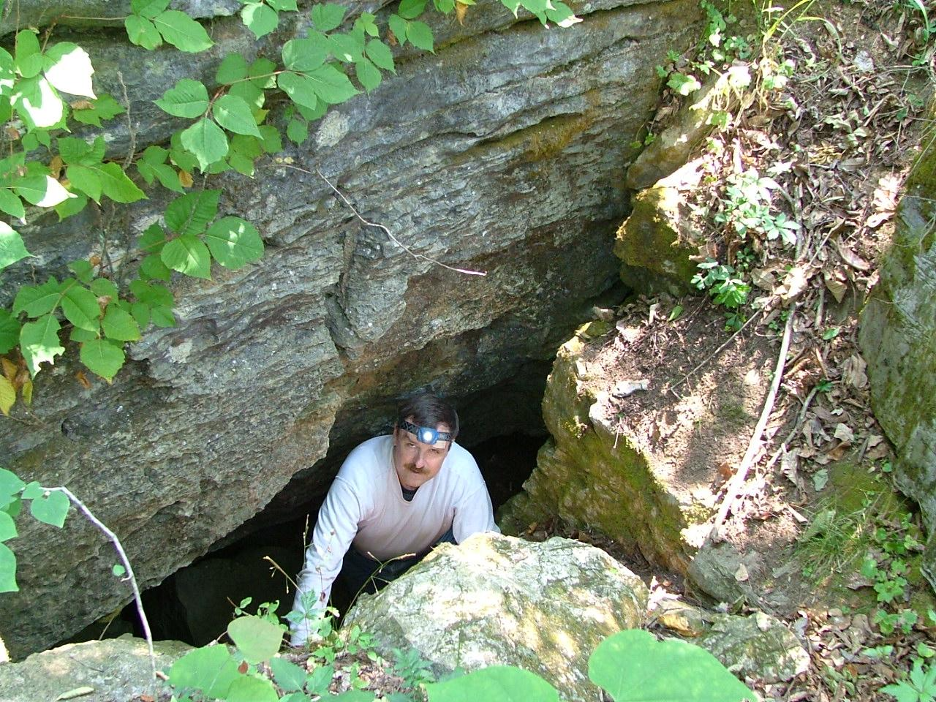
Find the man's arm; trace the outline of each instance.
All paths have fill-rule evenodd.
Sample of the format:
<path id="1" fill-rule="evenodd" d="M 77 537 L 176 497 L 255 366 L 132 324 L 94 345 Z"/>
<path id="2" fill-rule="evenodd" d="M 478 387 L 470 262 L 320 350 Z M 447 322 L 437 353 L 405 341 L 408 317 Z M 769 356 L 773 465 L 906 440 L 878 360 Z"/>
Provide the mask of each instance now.
<path id="1" fill-rule="evenodd" d="M 293 610 L 303 617 L 300 621 L 291 623 L 291 643 L 295 646 L 302 646 L 308 638 L 311 621 L 320 615 L 327 605 L 333 583 L 341 569 L 342 561 L 356 534 L 361 517 L 361 507 L 358 498 L 347 483 L 339 478 L 334 481 L 319 512 L 312 540 L 306 550 L 304 567 L 298 576 L 297 590 Z"/>
<path id="2" fill-rule="evenodd" d="M 490 532 L 501 533 L 494 520 L 492 502 L 486 486 L 479 476 L 480 486 L 468 494 L 456 505 L 453 523 L 453 533 L 456 543 L 460 543 L 475 533 Z"/>

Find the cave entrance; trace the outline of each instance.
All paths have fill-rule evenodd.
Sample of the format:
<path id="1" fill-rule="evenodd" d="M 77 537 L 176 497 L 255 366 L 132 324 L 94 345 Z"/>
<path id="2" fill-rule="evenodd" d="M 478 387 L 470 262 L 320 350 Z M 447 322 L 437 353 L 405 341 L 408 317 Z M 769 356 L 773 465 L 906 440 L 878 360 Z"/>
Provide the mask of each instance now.
<path id="1" fill-rule="evenodd" d="M 325 495 L 320 495 L 301 508 L 303 517 L 261 527 L 214 550 L 169 577 L 158 586 L 143 592 L 142 597 L 154 640 L 179 640 L 197 646 L 205 645 L 222 634 L 242 601 L 249 597 L 252 601 L 244 608 L 253 614 L 259 604 L 279 601 L 279 615 L 289 612 L 293 599 L 293 589 L 286 577 L 295 578 L 302 564 L 305 534 L 314 527 L 314 520 Z M 544 426 L 539 433 L 516 432 L 493 437 L 468 446 L 478 463 L 489 489 L 495 511 L 511 497 L 519 492 L 535 466 L 537 452 L 547 438 Z M 68 641 L 79 641 L 128 633 L 143 636 L 133 602 L 109 623 L 97 622 Z M 343 592 L 339 581 L 333 591 L 333 600 L 341 612 L 349 605 L 351 593 Z"/>

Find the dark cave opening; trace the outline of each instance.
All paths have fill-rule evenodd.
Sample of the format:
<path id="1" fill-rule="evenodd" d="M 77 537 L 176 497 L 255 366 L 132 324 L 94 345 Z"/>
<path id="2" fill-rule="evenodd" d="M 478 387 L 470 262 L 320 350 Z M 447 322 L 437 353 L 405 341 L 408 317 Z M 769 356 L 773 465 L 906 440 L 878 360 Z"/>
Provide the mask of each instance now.
<path id="1" fill-rule="evenodd" d="M 290 610 L 293 599 L 293 589 L 288 579 L 294 578 L 301 567 L 306 533 L 312 529 L 316 515 L 323 499 L 323 494 L 302 509 L 310 516 L 262 527 L 211 552 L 170 576 L 159 585 L 142 593 L 144 607 L 154 640 L 174 639 L 198 646 L 206 644 L 223 634 L 228 624 L 245 598 L 251 598 L 245 611 L 254 612 L 258 604 L 279 601 L 278 613 L 283 616 Z M 542 434 L 532 435 L 518 432 L 494 437 L 469 447 L 480 467 L 490 492 L 495 511 L 511 497 L 519 492 L 535 466 L 537 452 L 546 439 L 545 427 Z M 68 641 L 79 641 L 128 633 L 143 636 L 135 604 L 131 602 L 110 623 L 96 622 Z M 333 604 L 342 612 L 350 603 L 350 594 L 343 591 L 339 580 L 333 591 Z"/>

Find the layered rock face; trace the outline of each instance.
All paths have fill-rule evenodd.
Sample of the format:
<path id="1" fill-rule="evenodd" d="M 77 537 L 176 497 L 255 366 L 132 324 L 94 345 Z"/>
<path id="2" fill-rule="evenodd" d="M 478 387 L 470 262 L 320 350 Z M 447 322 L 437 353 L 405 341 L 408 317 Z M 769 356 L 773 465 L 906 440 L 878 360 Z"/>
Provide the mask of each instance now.
<path id="1" fill-rule="evenodd" d="M 644 621 L 649 593 L 641 580 L 598 548 L 556 537 L 539 544 L 497 534 L 478 534 L 458 546 L 442 545 L 420 564 L 373 597 L 365 596 L 350 610 L 345 622 L 356 624 L 374 636 L 379 650 L 389 655 L 393 648 L 415 647 L 430 663 L 438 676 L 460 667 L 468 672 L 493 665 L 513 665 L 538 674 L 562 692 L 563 699 L 599 702 L 602 692 L 588 680 L 588 658 L 601 640 L 622 629 L 639 627 Z"/>
<path id="2" fill-rule="evenodd" d="M 464 27 L 446 17 L 430 18 L 438 49 L 434 55 L 398 50 L 397 72 L 375 90 L 330 111 L 306 143 L 260 165 L 254 179 L 220 176 L 208 184 L 224 188 L 220 214 L 238 214 L 258 227 L 268 247 L 262 263 L 240 271 L 213 270 L 213 280 L 175 280 L 179 325 L 150 333 L 130 350 L 133 359 L 111 384 L 80 385 L 68 360 L 38 375 L 33 406 L 0 421 L 0 461 L 26 479 L 71 488 L 123 540 L 143 586 L 156 584 L 252 517 L 282 492 L 291 506 L 326 488 L 330 475 L 316 466 L 332 447 L 343 447 L 386 427 L 396 395 L 424 386 L 448 395 L 471 417 L 471 403 L 494 387 L 511 399 L 524 394 L 515 381 L 531 365 L 547 361 L 593 297 L 610 287 L 618 272 L 611 252 L 614 230 L 625 215 L 624 171 L 633 154 L 628 146 L 655 104 L 658 84 L 654 69 L 669 49 L 681 50 L 697 36 L 698 7 L 694 0 L 642 4 L 604 0 L 575 8 L 585 21 L 565 31 L 511 16 L 498 3 L 471 9 Z M 278 55 L 281 43 L 304 32 L 305 17 L 258 46 L 225 1 L 180 3 L 207 24 L 217 45 L 207 53 L 183 56 L 169 48 L 150 53 L 129 45 L 122 29 L 87 30 L 95 2 L 53 3 L 20 1 L 20 22 L 41 26 L 57 21 L 53 40 L 76 40 L 96 65 L 95 89 L 128 99 L 129 115 L 116 120 L 107 140 L 114 158 L 164 140 L 179 125 L 151 103 L 183 76 L 211 83 L 216 66 L 229 53 Z M 110 575 L 114 551 L 93 527 L 73 514 L 62 532 L 20 518 L 20 538 L 10 542 L 18 555 L 20 593 L 0 595 L 0 633 L 15 658 L 49 645 L 129 600 L 128 585 Z M 56 225 L 47 217 L 21 229 L 35 258 L 3 273 L 0 298 L 8 303 L 17 283 L 61 274 L 67 262 L 94 252 L 103 230 L 118 249 L 129 244 L 166 205 L 162 193 L 136 207 L 81 215 Z M 473 425 L 473 438 L 524 428 L 514 402 L 486 403 L 485 422 Z M 417 257 L 399 247 L 378 228 L 365 226 L 334 194 L 318 172 L 339 186 L 366 219 L 386 225 Z M 469 277 L 428 261 L 487 272 Z M 122 14 L 127 3 L 107 3 L 107 13 Z"/>
<path id="3" fill-rule="evenodd" d="M 880 267 L 880 281 L 862 314 L 859 339 L 868 370 L 874 414 L 897 449 L 898 461 L 894 474 L 899 488 L 919 503 L 930 534 L 924 557 L 924 570 L 931 584 L 936 587 L 936 492 L 936 346 L 936 207 L 932 204 L 936 193 L 936 159 L 929 148 L 915 166 L 899 206 L 893 246 Z"/>

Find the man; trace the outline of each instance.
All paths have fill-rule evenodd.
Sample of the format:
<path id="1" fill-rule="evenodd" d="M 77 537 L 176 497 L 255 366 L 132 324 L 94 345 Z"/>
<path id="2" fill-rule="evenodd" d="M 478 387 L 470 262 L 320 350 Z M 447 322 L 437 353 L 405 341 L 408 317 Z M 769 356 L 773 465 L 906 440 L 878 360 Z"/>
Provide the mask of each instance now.
<path id="1" fill-rule="evenodd" d="M 476 463 L 469 452 L 454 442 L 459 430 L 458 417 L 453 407 L 434 395 L 419 394 L 401 404 L 392 435 L 376 437 L 362 443 L 349 454 L 338 473 L 319 512 L 311 543 L 306 550 L 304 569 L 300 572 L 293 610 L 303 618 L 291 624 L 293 646 L 303 646 L 309 635 L 310 619 L 326 607 L 333 582 L 340 571 L 353 596 L 366 587 L 373 590 L 400 575 L 441 542 L 460 543 L 474 533 L 499 530 L 495 524 L 490 496 Z"/>

